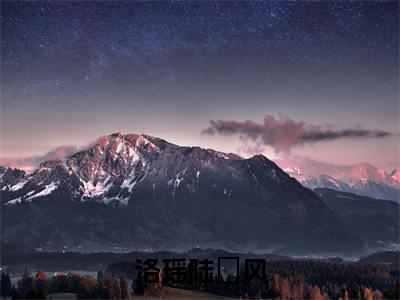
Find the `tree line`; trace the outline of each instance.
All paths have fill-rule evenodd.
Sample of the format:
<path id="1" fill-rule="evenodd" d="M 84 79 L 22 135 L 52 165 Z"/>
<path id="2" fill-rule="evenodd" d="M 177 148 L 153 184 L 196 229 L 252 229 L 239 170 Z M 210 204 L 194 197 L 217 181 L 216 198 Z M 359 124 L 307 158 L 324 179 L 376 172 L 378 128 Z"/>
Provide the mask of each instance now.
<path id="1" fill-rule="evenodd" d="M 240 265 L 238 277 L 228 271 L 224 282 L 218 282 L 215 272 L 210 275 L 215 279 L 210 282 L 170 282 L 163 281 L 162 272 L 160 276 L 160 283 L 145 283 L 143 274 L 140 270 L 133 279 L 130 287 L 125 274 L 111 275 L 99 271 L 97 277 L 75 273 L 62 274 L 56 272 L 53 277 L 48 277 L 44 271 L 39 269 L 33 275 L 26 270 L 15 285 L 11 284 L 10 275 L 6 272 L 1 272 L 1 296 L 16 299 L 45 299 L 49 294 L 64 293 L 74 293 L 78 299 L 118 299 L 129 300 L 138 295 L 145 296 L 160 297 L 165 286 L 197 291 L 206 292 L 211 294 L 246 299 L 310 299 L 314 300 L 335 299 L 363 299 L 367 300 L 384 299 L 400 299 L 399 272 L 397 266 L 389 264 L 364 264 L 360 265 L 317 261 L 277 261 L 268 263 L 265 276 L 262 281 L 255 277 L 251 280 L 246 279 L 244 266 Z"/>

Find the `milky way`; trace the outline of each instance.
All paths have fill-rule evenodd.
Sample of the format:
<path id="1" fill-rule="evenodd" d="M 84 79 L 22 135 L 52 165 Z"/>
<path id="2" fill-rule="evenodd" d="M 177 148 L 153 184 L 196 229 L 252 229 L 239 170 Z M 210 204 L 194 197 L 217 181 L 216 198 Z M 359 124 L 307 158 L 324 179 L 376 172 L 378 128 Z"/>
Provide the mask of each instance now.
<path id="1" fill-rule="evenodd" d="M 259 122 L 267 114 L 282 114 L 312 123 L 325 123 L 352 125 L 360 124 L 392 132 L 397 130 L 398 112 L 397 92 L 398 84 L 398 2 L 267 2 L 104 2 L 90 1 L 24 2 L 2 2 L 1 22 L 2 28 L 2 134 L 5 141 L 3 151 L 8 155 L 15 153 L 39 152 L 61 143 L 79 143 L 114 130 L 137 132 L 141 130 L 183 143 L 206 144 L 200 132 L 210 119 L 251 119 Z M 31 146 L 21 150 L 28 142 Z"/>

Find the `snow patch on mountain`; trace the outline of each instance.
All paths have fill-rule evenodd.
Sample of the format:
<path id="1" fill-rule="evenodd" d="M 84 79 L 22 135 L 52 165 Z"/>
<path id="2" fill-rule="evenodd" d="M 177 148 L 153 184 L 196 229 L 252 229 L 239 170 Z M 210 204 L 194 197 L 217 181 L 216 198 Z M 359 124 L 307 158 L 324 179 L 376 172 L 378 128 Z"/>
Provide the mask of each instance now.
<path id="1" fill-rule="evenodd" d="M 28 181 L 27 180 L 23 180 L 12 186 L 10 188 L 11 191 L 17 191 L 23 188 Z"/>
<path id="2" fill-rule="evenodd" d="M 11 200 L 5 203 L 6 206 L 14 205 L 20 203 L 21 203 L 21 197 L 18 197 L 18 198 Z"/>
<path id="3" fill-rule="evenodd" d="M 227 163 L 231 160 L 245 160 L 239 156 L 231 153 L 225 153 L 209 149 L 202 149 L 198 147 L 180 147 L 158 138 L 144 135 L 114 133 L 110 135 L 101 137 L 95 142 L 84 150 L 79 151 L 60 160 L 46 161 L 31 173 L 11 181 L 0 181 L 1 186 L 10 193 L 18 192 L 14 198 L 10 196 L 9 204 L 15 204 L 25 200 L 29 200 L 49 195 L 62 186 L 60 197 L 70 197 L 75 200 L 109 203 L 118 203 L 125 206 L 139 185 L 154 186 L 154 193 L 165 185 L 172 195 L 190 190 L 194 194 L 197 190 L 200 176 L 217 169 L 219 165 Z M 269 177 L 277 179 L 277 175 L 273 169 Z M 238 179 L 240 174 L 236 172 L 233 176 Z M 164 173 L 168 166 L 169 173 Z M 207 182 L 207 175 L 203 178 Z"/>
<path id="4" fill-rule="evenodd" d="M 103 181 L 99 181 L 95 183 L 93 179 L 87 182 L 83 181 L 81 181 L 83 185 L 83 193 L 82 198 L 88 198 L 103 195 L 109 190 L 112 185 L 112 182 L 108 181 L 110 180 L 110 176 L 107 176 Z"/>
<path id="5" fill-rule="evenodd" d="M 40 193 L 34 194 L 26 199 L 25 200 L 29 202 L 30 201 L 35 198 L 43 197 L 50 194 L 58 188 L 59 184 L 59 182 L 51 182 L 50 184 L 46 185 L 45 185 L 44 189 L 39 192 Z"/>

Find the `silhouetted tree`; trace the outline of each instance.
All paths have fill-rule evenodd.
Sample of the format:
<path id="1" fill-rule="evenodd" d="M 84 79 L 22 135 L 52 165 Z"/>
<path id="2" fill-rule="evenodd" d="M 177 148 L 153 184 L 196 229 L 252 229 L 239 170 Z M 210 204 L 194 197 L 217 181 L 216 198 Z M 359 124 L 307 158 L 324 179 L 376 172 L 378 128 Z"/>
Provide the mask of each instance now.
<path id="1" fill-rule="evenodd" d="M 120 277 L 119 279 L 121 294 L 121 298 L 124 300 L 131 300 L 132 298 L 129 290 L 128 283 L 126 277 Z"/>
<path id="2" fill-rule="evenodd" d="M 363 292 L 362 298 L 365 300 L 373 300 L 373 293 L 371 289 L 369 288 L 365 288 L 364 287 Z"/>
<path id="3" fill-rule="evenodd" d="M 99 270 L 97 273 L 97 280 L 100 280 L 104 278 L 104 274 L 102 270 Z"/>
<path id="4" fill-rule="evenodd" d="M 384 297 L 382 292 L 379 290 L 375 290 L 373 293 L 373 300 L 380 300 L 384 298 L 382 297 Z"/>
<path id="5" fill-rule="evenodd" d="M 114 300 L 116 299 L 120 299 L 121 297 L 121 293 L 119 281 L 118 279 L 111 278 L 107 277 L 102 280 L 106 293 L 106 298 Z"/>
<path id="6" fill-rule="evenodd" d="M 42 269 L 38 269 L 35 274 L 35 279 L 48 280 L 48 276 L 47 275 Z"/>
<path id="7" fill-rule="evenodd" d="M 88 299 L 93 298 L 97 298 L 96 288 L 97 284 L 97 280 L 93 277 L 89 275 L 88 275 L 84 277 L 81 277 L 79 284 L 78 297 L 81 298 Z"/>
<path id="8" fill-rule="evenodd" d="M 32 291 L 33 293 L 32 298 L 37 298 L 42 299 L 46 298 L 48 294 L 49 284 L 49 283 L 46 276 L 45 280 L 44 278 L 35 278 L 32 283 Z"/>
<path id="9" fill-rule="evenodd" d="M 0 292 L 0 296 L 5 297 L 7 297 L 11 296 L 11 291 L 12 287 L 10 278 L 9 273 L 2 272 L 1 274 L 0 281 L 0 287 L 1 285 Z"/>
<path id="10" fill-rule="evenodd" d="M 29 296 L 31 293 L 32 286 L 33 280 L 31 273 L 28 272 L 26 268 L 23 274 L 21 279 L 17 282 L 17 287 L 18 285 L 17 291 L 18 297 L 22 297 L 23 298 Z"/>
<path id="11" fill-rule="evenodd" d="M 324 298 L 323 294 L 321 292 L 320 288 L 318 286 L 314 286 L 311 291 L 310 300 L 323 300 Z"/>
<path id="12" fill-rule="evenodd" d="M 286 278 L 282 278 L 280 284 L 280 297 L 283 299 L 290 299 L 291 297 L 291 293 L 288 279 Z"/>
<path id="13" fill-rule="evenodd" d="M 397 282 L 387 289 L 385 290 L 383 294 L 384 298 L 389 299 L 400 299 L 400 281 L 397 281 Z"/>
<path id="14" fill-rule="evenodd" d="M 50 281 L 49 293 L 63 293 L 68 292 L 69 283 L 68 282 L 68 276 L 63 274 L 59 274 L 52 277 Z"/>
<path id="15" fill-rule="evenodd" d="M 137 273 L 137 277 L 133 284 L 133 288 L 134 294 L 139 295 L 144 295 L 145 285 L 143 276 L 142 271 L 140 271 Z"/>
<path id="16" fill-rule="evenodd" d="M 349 298 L 352 299 L 361 299 L 361 289 L 359 285 L 357 283 L 353 282 L 347 286 L 347 289 L 349 294 Z"/>
<path id="17" fill-rule="evenodd" d="M 272 276 L 271 287 L 271 296 L 272 298 L 276 298 L 280 297 L 280 279 L 279 274 L 274 273 Z"/>

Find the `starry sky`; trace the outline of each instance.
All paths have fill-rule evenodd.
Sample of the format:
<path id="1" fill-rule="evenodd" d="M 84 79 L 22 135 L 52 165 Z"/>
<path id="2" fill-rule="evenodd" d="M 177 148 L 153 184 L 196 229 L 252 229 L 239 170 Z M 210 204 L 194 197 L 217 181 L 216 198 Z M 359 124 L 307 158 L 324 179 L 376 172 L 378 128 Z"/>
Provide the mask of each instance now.
<path id="1" fill-rule="evenodd" d="M 243 2 L 205 2 L 50 1 L 42 2 L 1 1 L 1 157 L 25 156 L 43 153 L 60 145 L 85 145 L 100 136 L 115 132 L 151 134 L 181 145 L 197 145 L 240 154 L 247 156 L 259 151 L 272 158 L 298 155 L 333 163 L 348 164 L 364 160 L 389 169 L 399 165 L 399 83 L 399 6 L 398 2 L 287 2 L 283 1 Z M 357 129 L 385 132 L 383 136 L 348 137 L 296 144 L 287 151 L 279 152 L 268 144 L 262 145 L 239 132 L 230 134 L 206 134 L 211 122 L 222 121 L 263 123 L 267 116 L 275 118 L 278 125 L 289 120 L 306 127 L 305 132 Z"/>

